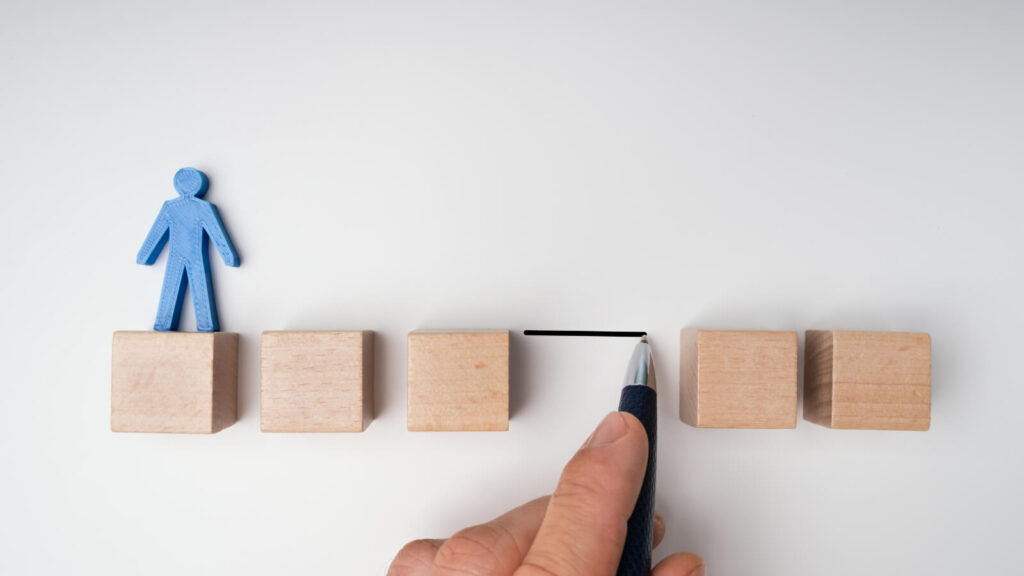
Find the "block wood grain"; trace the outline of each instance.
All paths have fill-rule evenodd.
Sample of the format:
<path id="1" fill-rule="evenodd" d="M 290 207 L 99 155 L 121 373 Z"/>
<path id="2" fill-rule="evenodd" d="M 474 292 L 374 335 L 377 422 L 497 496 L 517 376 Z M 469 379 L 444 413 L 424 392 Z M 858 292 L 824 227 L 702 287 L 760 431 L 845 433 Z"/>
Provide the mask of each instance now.
<path id="1" fill-rule="evenodd" d="M 680 381 L 680 418 L 690 426 L 717 428 L 795 428 L 798 398 L 797 393 L 798 351 L 796 333 L 775 331 L 724 331 L 688 329 L 681 332 Z"/>
<path id="2" fill-rule="evenodd" d="M 372 331 L 268 331 L 261 335 L 261 351 L 260 424 L 262 432 L 362 432 L 372 419 L 374 362 L 374 335 Z"/>
<path id="3" fill-rule="evenodd" d="M 407 365 L 407 427 L 411 431 L 503 431 L 508 429 L 509 411 L 509 331 L 467 332 L 424 332 L 411 332 L 408 336 Z"/>
<path id="4" fill-rule="evenodd" d="M 930 426 L 931 382 L 931 342 L 929 334 L 889 332 L 826 331 L 811 330 L 806 332 L 804 415 L 806 420 L 832 428 L 853 429 L 927 430 Z"/>
<path id="5" fill-rule="evenodd" d="M 111 430 L 118 432 L 214 433 L 236 422 L 238 354 L 238 333 L 129 332 L 119 331 L 113 335 L 111 401 Z"/>

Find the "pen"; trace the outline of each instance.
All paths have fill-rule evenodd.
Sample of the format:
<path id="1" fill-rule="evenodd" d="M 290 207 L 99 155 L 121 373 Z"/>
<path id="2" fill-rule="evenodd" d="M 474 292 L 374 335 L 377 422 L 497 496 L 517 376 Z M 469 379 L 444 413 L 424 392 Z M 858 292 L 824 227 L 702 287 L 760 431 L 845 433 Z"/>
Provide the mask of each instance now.
<path id="1" fill-rule="evenodd" d="M 627 525 L 627 535 L 616 576 L 650 576 L 653 534 L 653 514 L 655 489 L 657 420 L 657 401 L 656 384 L 651 347 L 645 335 L 632 352 L 620 398 L 619 411 L 629 413 L 637 417 L 645 428 L 648 439 L 648 459 L 642 486 L 636 503 Z"/>

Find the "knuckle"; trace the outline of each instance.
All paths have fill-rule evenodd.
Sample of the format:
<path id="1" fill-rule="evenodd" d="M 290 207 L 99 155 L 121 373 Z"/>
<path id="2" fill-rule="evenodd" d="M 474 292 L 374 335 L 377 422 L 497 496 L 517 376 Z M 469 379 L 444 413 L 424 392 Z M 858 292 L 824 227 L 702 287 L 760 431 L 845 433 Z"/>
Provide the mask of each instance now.
<path id="1" fill-rule="evenodd" d="M 595 475 L 589 467 L 585 468 L 571 461 L 565 469 L 555 492 L 551 497 L 564 506 L 570 506 L 584 511 L 593 510 L 602 503 L 606 491 L 599 475 Z"/>
<path id="2" fill-rule="evenodd" d="M 543 565 L 528 559 L 515 573 L 514 576 L 565 576 L 573 573 L 560 570 L 559 572 L 555 572 Z"/>
<path id="3" fill-rule="evenodd" d="M 418 539 L 409 542 L 399 551 L 399 555 L 412 555 L 421 556 L 428 553 L 432 556 L 436 551 L 438 547 L 434 542 L 428 539 Z"/>
<path id="4" fill-rule="evenodd" d="M 506 530 L 490 525 L 478 525 L 459 531 L 445 542 L 438 551 L 434 560 L 434 567 L 448 573 L 472 575 L 495 574 L 501 567 L 514 566 L 518 561 L 518 547 L 514 539 Z"/>
<path id="5" fill-rule="evenodd" d="M 562 495 L 581 500 L 584 505 L 600 507 L 611 498 L 615 498 L 629 489 L 632 466 L 606 454 L 578 453 L 565 467 L 559 481 L 555 496 Z"/>
<path id="6" fill-rule="evenodd" d="M 401 548 L 389 567 L 388 576 L 415 576 L 426 573 L 430 568 L 437 550 L 437 546 L 431 540 L 422 539 L 409 542 Z"/>
<path id="7" fill-rule="evenodd" d="M 565 576 L 590 576 L 594 574 L 610 574 L 615 572 L 618 559 L 617 555 L 613 560 L 600 558 L 601 554 L 595 554 L 594 550 L 581 547 L 578 542 L 570 541 L 562 541 L 555 546 L 549 545 L 531 551 L 528 558 L 524 561 L 522 573 L 517 572 L 515 576 L 546 576 L 550 575 Z"/>
<path id="8" fill-rule="evenodd" d="M 524 562 L 521 571 L 516 573 L 516 576 L 582 576 L 596 573 L 589 569 L 587 560 L 578 556 L 578 552 L 570 546 L 563 548 L 556 552 L 549 549 L 540 549 L 535 552 L 531 551 L 530 557 Z"/>

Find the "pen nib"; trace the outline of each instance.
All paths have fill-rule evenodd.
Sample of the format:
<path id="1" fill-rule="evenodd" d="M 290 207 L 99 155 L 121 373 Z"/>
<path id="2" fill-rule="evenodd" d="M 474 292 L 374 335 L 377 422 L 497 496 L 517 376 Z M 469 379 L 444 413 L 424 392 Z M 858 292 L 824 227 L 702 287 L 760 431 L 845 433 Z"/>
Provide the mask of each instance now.
<path id="1" fill-rule="evenodd" d="M 645 335 L 636 346 L 631 357 L 625 378 L 624 386 L 636 385 L 645 386 L 656 390 L 656 381 L 654 369 L 652 349 Z"/>

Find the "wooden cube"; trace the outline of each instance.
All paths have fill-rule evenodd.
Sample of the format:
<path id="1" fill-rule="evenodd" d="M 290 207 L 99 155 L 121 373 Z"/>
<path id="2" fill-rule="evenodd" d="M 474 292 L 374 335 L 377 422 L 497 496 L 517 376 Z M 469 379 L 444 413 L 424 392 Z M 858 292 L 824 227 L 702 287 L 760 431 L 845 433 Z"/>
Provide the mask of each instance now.
<path id="1" fill-rule="evenodd" d="M 372 331 L 269 331 L 262 334 L 261 351 L 260 425 L 262 432 L 362 432 L 372 419 L 374 359 Z"/>
<path id="2" fill-rule="evenodd" d="M 509 331 L 471 332 L 417 332 L 408 334 L 407 367 L 407 426 L 410 431 L 436 431 L 507 430 L 509 417 Z"/>
<path id="3" fill-rule="evenodd" d="M 855 429 L 926 430 L 930 427 L 931 375 L 931 342 L 929 334 L 887 332 L 826 331 L 806 331 L 804 414 L 806 420 L 832 428 Z"/>
<path id="4" fill-rule="evenodd" d="M 680 414 L 683 421 L 695 427 L 726 428 L 792 428 L 796 427 L 798 354 L 797 333 L 774 331 L 723 331 L 688 329 L 681 333 L 680 382 Z"/>
<path id="5" fill-rule="evenodd" d="M 238 333 L 129 332 L 118 331 L 113 336 L 111 403 L 111 430 L 118 432 L 214 433 L 236 422 L 238 355 Z"/>

